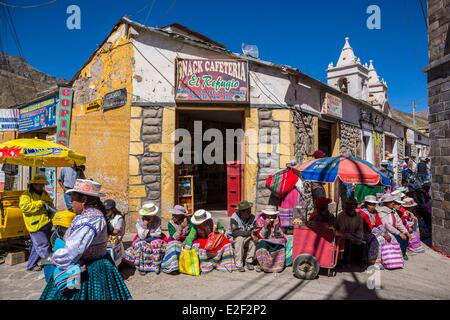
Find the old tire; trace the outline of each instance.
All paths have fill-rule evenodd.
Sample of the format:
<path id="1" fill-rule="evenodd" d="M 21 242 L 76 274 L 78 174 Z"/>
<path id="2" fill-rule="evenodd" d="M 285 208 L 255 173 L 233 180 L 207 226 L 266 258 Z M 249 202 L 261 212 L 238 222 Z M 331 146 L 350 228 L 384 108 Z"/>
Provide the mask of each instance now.
<path id="1" fill-rule="evenodd" d="M 295 258 L 293 265 L 293 269 L 295 276 L 301 279 L 307 280 L 311 280 L 316 278 L 319 272 L 320 268 L 319 264 L 315 257 L 309 254 L 301 254 Z"/>

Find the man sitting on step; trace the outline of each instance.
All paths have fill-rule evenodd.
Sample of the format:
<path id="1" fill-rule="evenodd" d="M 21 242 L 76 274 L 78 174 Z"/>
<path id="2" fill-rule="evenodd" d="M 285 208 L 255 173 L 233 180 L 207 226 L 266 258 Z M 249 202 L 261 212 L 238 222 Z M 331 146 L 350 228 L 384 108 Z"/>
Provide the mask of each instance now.
<path id="1" fill-rule="evenodd" d="M 235 264 L 239 272 L 245 272 L 244 263 L 245 252 L 246 254 L 246 266 L 248 270 L 254 270 L 253 262 L 255 257 L 256 245 L 258 238 L 256 232 L 255 216 L 251 213 L 252 203 L 244 200 L 238 203 L 238 208 L 231 218 L 230 223 L 231 233 L 233 237 L 234 241 Z"/>

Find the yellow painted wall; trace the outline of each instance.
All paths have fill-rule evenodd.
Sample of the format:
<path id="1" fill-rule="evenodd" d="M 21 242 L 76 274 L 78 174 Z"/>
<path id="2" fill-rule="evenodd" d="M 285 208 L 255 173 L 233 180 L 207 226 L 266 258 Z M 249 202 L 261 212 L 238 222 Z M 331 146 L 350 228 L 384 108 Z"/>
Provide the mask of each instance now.
<path id="1" fill-rule="evenodd" d="M 250 130 L 256 134 L 250 136 L 246 134 L 245 141 L 245 153 L 244 176 L 244 199 L 254 202 L 256 199 L 256 186 L 257 182 L 258 162 L 258 146 L 259 126 L 258 109 L 254 108 L 247 108 L 244 113 L 244 131 Z M 256 206 L 252 209 L 255 210 Z"/>
<path id="2" fill-rule="evenodd" d="M 296 140 L 295 127 L 293 121 L 292 111 L 288 109 L 281 109 L 277 110 L 272 110 L 272 119 L 275 121 L 279 121 L 280 131 L 280 143 L 278 151 L 280 156 L 280 168 L 285 168 L 287 163 L 291 160 L 295 159 L 295 138 Z"/>
<path id="3" fill-rule="evenodd" d="M 73 86 L 74 90 L 74 106 L 72 116 L 70 139 L 70 147 L 79 152 L 83 153 L 87 156 L 86 169 L 86 176 L 103 184 L 102 188 L 109 198 L 113 198 L 118 204 L 120 210 L 127 210 L 128 192 L 129 152 L 130 130 L 130 110 L 132 86 L 133 54 L 132 46 L 129 42 L 126 26 L 122 24 L 109 38 L 112 44 L 105 43 L 81 71 Z M 122 88 L 126 88 L 128 93 L 128 101 L 126 105 L 115 109 L 104 111 L 102 110 L 85 114 L 84 109 L 85 104 L 96 99 L 102 99 L 107 93 Z"/>

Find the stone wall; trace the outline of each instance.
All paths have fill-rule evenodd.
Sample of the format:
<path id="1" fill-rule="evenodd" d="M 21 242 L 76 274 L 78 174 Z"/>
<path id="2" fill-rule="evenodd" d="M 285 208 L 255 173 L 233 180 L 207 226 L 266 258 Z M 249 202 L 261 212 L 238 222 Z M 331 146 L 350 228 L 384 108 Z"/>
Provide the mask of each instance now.
<path id="1" fill-rule="evenodd" d="M 315 150 L 314 129 L 314 118 L 312 115 L 303 113 L 298 110 L 293 110 L 294 118 L 294 123 L 296 130 L 295 156 L 297 161 L 301 162 L 305 161 L 310 158 Z M 312 198 L 312 194 L 311 183 L 305 180 L 304 185 L 305 191 L 303 197 L 307 214 L 309 215 L 313 212 L 314 206 Z"/>
<path id="2" fill-rule="evenodd" d="M 433 247 L 450 255 L 450 20 L 447 15 L 450 10 L 450 0 L 428 0 L 429 38 L 429 64 L 426 68 L 428 80 L 429 112 L 430 132 L 431 150 L 430 150 L 432 173 L 432 235 Z"/>
<path id="3" fill-rule="evenodd" d="M 267 177 L 272 173 L 280 168 L 280 157 L 278 153 L 274 152 L 276 147 L 279 143 L 280 139 L 280 129 L 279 122 L 273 120 L 272 111 L 268 109 L 259 109 L 258 112 L 259 134 L 258 141 L 260 145 L 265 144 L 269 150 L 263 150 L 267 152 L 258 152 L 258 167 L 257 180 L 256 203 L 256 211 L 259 212 L 263 209 L 271 206 L 274 210 L 278 203 L 278 199 L 272 195 L 270 190 L 265 186 Z"/>
<path id="4" fill-rule="evenodd" d="M 399 162 L 396 168 L 397 168 L 397 181 L 398 185 L 401 185 L 402 175 L 402 169 L 403 159 L 405 156 L 405 149 L 404 140 L 400 138 L 398 139 L 397 140 L 397 150 L 398 162 Z"/>
<path id="5" fill-rule="evenodd" d="M 312 115 L 303 113 L 296 109 L 293 111 L 294 119 L 294 123 L 296 130 L 295 153 L 295 157 L 297 161 L 301 162 L 305 160 L 310 157 L 315 150 L 314 135 L 314 128 L 313 126 L 314 118 Z"/>
<path id="6" fill-rule="evenodd" d="M 361 129 L 357 127 L 340 122 L 340 151 L 342 155 L 349 155 L 356 156 L 357 141 L 361 141 Z"/>
<path id="7" fill-rule="evenodd" d="M 151 152 L 149 148 L 151 144 L 161 143 L 162 135 L 162 114 L 163 108 L 159 107 L 141 107 L 133 106 L 131 111 L 130 130 L 130 148 L 129 193 L 129 209 L 131 222 L 137 218 L 138 211 L 145 201 L 151 201 L 161 207 L 161 154 L 156 152 Z M 130 231 L 134 228 L 134 224 L 128 223 L 126 228 Z"/>

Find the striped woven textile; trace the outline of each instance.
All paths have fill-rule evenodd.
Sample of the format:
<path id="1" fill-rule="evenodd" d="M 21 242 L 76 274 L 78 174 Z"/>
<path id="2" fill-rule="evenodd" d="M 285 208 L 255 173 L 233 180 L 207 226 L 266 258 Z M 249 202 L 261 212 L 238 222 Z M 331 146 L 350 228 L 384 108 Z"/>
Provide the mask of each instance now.
<path id="1" fill-rule="evenodd" d="M 222 246 L 217 252 L 213 253 L 202 248 L 201 249 L 199 243 L 194 243 L 193 246 L 197 251 L 199 257 L 200 263 L 200 268 L 202 273 L 206 273 L 211 271 L 214 269 L 221 271 L 226 271 L 231 272 L 237 270 L 234 259 L 234 255 L 232 245 L 230 242 Z"/>
<path id="2" fill-rule="evenodd" d="M 166 273 L 170 273 L 175 272 L 179 270 L 179 257 L 181 253 L 182 247 L 183 249 L 181 241 L 173 240 L 166 244 L 165 250 L 165 254 L 161 264 L 161 268 L 162 272 Z"/>
<path id="3" fill-rule="evenodd" d="M 268 272 L 282 272 L 285 266 L 285 261 L 286 253 L 285 246 L 281 244 L 274 244 L 264 240 L 260 240 L 257 245 L 256 252 L 256 258 L 259 265 L 263 271 Z"/>
<path id="4" fill-rule="evenodd" d="M 398 243 L 389 243 L 387 242 L 382 246 L 381 251 L 381 259 L 383 266 L 387 269 L 396 269 L 403 268 L 404 264 L 404 263 L 400 246 Z"/>
<path id="5" fill-rule="evenodd" d="M 165 242 L 159 238 L 155 238 L 149 242 L 145 240 L 137 240 L 133 242 L 131 247 L 126 250 L 125 254 L 124 259 L 135 266 L 138 271 L 147 272 L 159 272 L 162 260 L 164 256 L 164 246 Z"/>
<path id="6" fill-rule="evenodd" d="M 421 253 L 425 251 L 421 243 L 420 237 L 420 233 L 416 231 L 412 231 L 411 236 L 408 247 L 409 250 L 415 253 Z"/>

